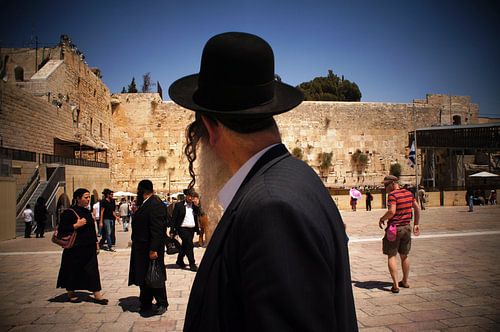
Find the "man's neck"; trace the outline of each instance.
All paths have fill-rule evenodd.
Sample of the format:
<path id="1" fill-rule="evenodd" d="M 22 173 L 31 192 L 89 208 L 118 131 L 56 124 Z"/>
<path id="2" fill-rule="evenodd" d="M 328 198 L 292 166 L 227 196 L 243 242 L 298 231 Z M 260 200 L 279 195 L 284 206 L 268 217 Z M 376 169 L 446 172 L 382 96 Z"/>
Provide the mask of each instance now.
<path id="1" fill-rule="evenodd" d="M 153 194 L 154 193 L 151 193 L 147 194 L 143 194 L 144 201 L 151 197 Z"/>

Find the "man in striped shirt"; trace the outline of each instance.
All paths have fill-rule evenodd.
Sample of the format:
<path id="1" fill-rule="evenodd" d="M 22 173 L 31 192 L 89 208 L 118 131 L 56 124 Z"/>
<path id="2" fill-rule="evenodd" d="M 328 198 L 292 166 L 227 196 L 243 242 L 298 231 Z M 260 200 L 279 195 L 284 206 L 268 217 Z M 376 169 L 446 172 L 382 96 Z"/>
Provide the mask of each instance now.
<path id="1" fill-rule="evenodd" d="M 383 182 L 386 192 L 388 192 L 388 211 L 379 219 L 379 228 L 383 228 L 385 220 L 388 220 L 386 231 L 383 240 L 383 253 L 388 256 L 388 267 L 393 283 L 391 290 L 394 293 L 399 293 L 399 287 L 409 288 L 408 279 L 410 268 L 410 264 L 408 256 L 411 246 L 411 223 L 414 212 L 414 221 L 413 232 L 417 237 L 420 233 L 419 225 L 420 209 L 412 193 L 405 189 L 400 188 L 397 176 L 390 175 L 385 177 Z M 388 240 L 387 231 L 391 225 L 395 225 L 397 230 L 396 238 L 392 241 Z M 398 282 L 397 258 L 397 252 L 400 256 L 403 274 L 403 279 Z"/>

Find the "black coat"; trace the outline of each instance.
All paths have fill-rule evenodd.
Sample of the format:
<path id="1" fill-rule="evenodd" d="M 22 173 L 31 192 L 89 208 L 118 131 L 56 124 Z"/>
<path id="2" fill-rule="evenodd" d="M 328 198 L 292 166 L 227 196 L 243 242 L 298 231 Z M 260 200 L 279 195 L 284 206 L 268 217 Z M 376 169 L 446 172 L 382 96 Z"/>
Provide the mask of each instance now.
<path id="1" fill-rule="evenodd" d="M 184 327 L 186 331 L 357 331 L 357 322 L 351 284 L 350 269 L 346 235 L 341 217 L 331 197 L 316 173 L 306 164 L 291 156 L 283 145 L 278 145 L 265 153 L 251 170 L 223 215 L 206 250 L 191 290 Z"/>
<path id="2" fill-rule="evenodd" d="M 153 195 L 138 208 L 133 217 L 131 225 L 132 229 L 132 244 L 129 273 L 129 285 L 143 286 L 149 263 L 149 251 L 155 251 L 159 254 L 157 260 L 160 264 L 161 270 L 165 273 L 164 254 L 164 249 L 166 237 L 166 210 L 164 205 L 158 197 Z M 163 279 L 166 280 L 166 272 Z"/>

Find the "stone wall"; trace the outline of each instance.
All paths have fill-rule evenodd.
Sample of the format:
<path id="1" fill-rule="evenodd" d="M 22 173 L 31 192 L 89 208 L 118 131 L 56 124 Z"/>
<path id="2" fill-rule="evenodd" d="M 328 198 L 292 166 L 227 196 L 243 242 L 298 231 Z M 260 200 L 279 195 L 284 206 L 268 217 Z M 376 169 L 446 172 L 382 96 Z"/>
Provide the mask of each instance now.
<path id="1" fill-rule="evenodd" d="M 4 147 L 30 151 L 39 153 L 54 154 L 54 138 L 58 138 L 66 140 L 74 140 L 72 114 L 68 108 L 59 108 L 39 98 L 33 96 L 29 93 L 12 85 L 0 81 L 0 133 L 2 136 Z"/>
<path id="2" fill-rule="evenodd" d="M 2 94 L 14 95 L 29 100 L 9 101 L 4 102 L 2 96 L 2 107 L 6 102 L 8 107 L 14 107 L 28 108 L 29 116 L 19 116 L 9 125 L 12 132 L 28 129 L 32 129 L 31 123 L 27 123 L 26 127 L 19 127 L 17 121 L 26 121 L 30 122 L 30 118 L 36 118 L 46 116 L 45 121 L 33 123 L 35 127 L 53 127 L 57 128 L 58 134 L 51 137 L 43 137 L 44 144 L 52 145 L 52 148 L 44 148 L 45 153 L 54 153 L 54 150 L 69 157 L 66 149 L 54 145 L 53 138 L 56 137 L 65 141 L 72 142 L 100 150 L 107 150 L 110 144 L 110 138 L 113 125 L 109 90 L 100 78 L 100 71 L 95 68 L 91 68 L 85 63 L 83 55 L 79 52 L 69 39 L 62 37 L 59 45 L 53 48 L 35 49 L 0 49 L 7 84 L 1 86 Z M 15 78 L 15 68 L 23 68 L 25 77 L 21 80 Z M 14 92 L 10 89 L 3 94 L 3 89 L 7 90 L 7 86 L 18 88 L 27 92 L 26 94 Z M 33 139 L 29 140 L 21 139 L 21 145 L 32 144 Z M 100 153 L 97 161 L 105 161 L 106 154 Z M 44 64 L 39 70 L 35 72 L 35 63 Z M 36 103 L 30 95 L 39 99 L 43 103 Z M 56 124 L 54 127 L 47 119 L 55 120 Z M 53 114 L 54 107 L 58 110 L 57 114 Z M 63 123 L 64 130 L 59 126 Z M 6 144 L 5 146 L 14 147 Z"/>
<path id="3" fill-rule="evenodd" d="M 149 179 L 153 182 L 155 189 L 160 193 L 176 192 L 185 188 L 189 180 L 185 159 L 182 152 L 185 140 L 184 135 L 186 126 L 194 119 L 194 113 L 184 109 L 172 102 L 162 102 L 159 94 L 154 93 L 144 94 L 122 94 L 114 95 L 113 121 L 114 127 L 112 138 L 114 148 L 112 152 L 112 178 L 115 190 L 135 191 L 140 180 Z"/>
<path id="4" fill-rule="evenodd" d="M 414 170 L 407 166 L 408 144 L 408 133 L 416 128 L 423 128 L 448 123 L 449 116 L 443 116 L 443 109 L 449 98 L 430 95 L 426 99 L 412 103 L 325 102 L 304 102 L 292 111 L 275 116 L 285 144 L 291 152 L 297 148 L 302 152 L 304 160 L 323 176 L 326 185 L 331 187 L 378 186 L 383 176 L 388 174 L 391 164 L 398 163 L 402 166 L 403 182 L 414 183 Z M 113 96 L 114 102 L 113 117 L 115 126 L 112 139 L 115 148 L 112 153 L 112 180 L 118 190 L 135 190 L 138 181 L 145 178 L 151 179 L 159 193 L 175 192 L 185 187 L 189 180 L 186 160 L 183 156 L 182 150 L 185 142 L 184 131 L 186 127 L 193 119 L 193 112 L 186 110 L 172 102 L 161 102 L 158 94 L 118 94 Z M 468 97 L 452 97 L 454 104 L 462 103 L 460 107 L 453 108 L 453 114 L 466 118 L 470 109 L 477 110 L 477 105 L 471 103 Z M 318 157 L 322 153 L 332 153 L 332 165 L 325 172 L 319 172 L 320 161 Z M 352 162 L 352 155 L 358 150 L 362 152 L 368 157 L 366 167 L 356 167 Z M 474 116 L 467 121 L 475 121 Z"/>

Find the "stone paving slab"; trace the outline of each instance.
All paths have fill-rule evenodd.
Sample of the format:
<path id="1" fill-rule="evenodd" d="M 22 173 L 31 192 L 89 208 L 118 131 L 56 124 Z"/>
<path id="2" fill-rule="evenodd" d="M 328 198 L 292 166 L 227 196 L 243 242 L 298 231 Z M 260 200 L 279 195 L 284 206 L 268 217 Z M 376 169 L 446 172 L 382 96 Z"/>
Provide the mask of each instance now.
<path id="1" fill-rule="evenodd" d="M 498 257 L 500 253 L 500 206 L 477 207 L 473 213 L 468 213 L 465 207 L 430 208 L 422 212 L 422 236 L 414 239 L 410 256 L 411 264 L 410 289 L 401 289 L 400 294 L 392 294 L 389 290 L 391 286 L 386 257 L 381 254 L 381 240 L 383 233 L 378 227 L 378 219 L 385 210 L 342 212 L 350 239 L 349 244 L 353 286 L 360 331 L 419 331 L 428 330 L 451 331 L 500 331 L 500 268 Z M 130 252 L 128 245 L 130 234 L 117 230 L 117 253 L 103 252 L 98 256 L 104 295 L 110 300 L 109 306 L 101 306 L 88 301 L 76 304 L 66 302 L 65 290 L 55 288 L 62 251 L 50 242 L 50 233 L 43 239 L 27 239 L 21 238 L 0 242 L 0 331 L 182 331 L 189 293 L 195 273 L 175 267 L 175 256 L 167 256 L 167 292 L 170 305 L 165 315 L 144 318 L 138 315 L 138 288 L 127 286 Z M 204 254 L 204 248 L 195 248 L 195 256 L 199 262 Z M 83 291 L 78 294 L 84 297 L 91 294 Z"/>

